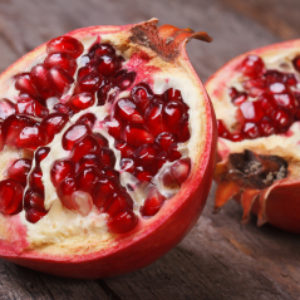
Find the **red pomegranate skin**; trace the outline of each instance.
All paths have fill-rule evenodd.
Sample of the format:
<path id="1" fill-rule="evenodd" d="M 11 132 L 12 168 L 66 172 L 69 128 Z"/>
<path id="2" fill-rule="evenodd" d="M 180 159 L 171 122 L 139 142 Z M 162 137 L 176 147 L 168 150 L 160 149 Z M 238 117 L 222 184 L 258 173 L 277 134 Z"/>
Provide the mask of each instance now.
<path id="1" fill-rule="evenodd" d="M 149 36 L 154 39 L 158 39 L 155 34 L 159 34 L 160 38 L 166 39 L 172 37 L 175 43 L 168 48 L 157 49 L 165 55 L 179 52 L 181 57 L 192 76 L 197 79 L 197 84 L 203 92 L 203 98 L 205 114 L 205 128 L 203 135 L 203 147 L 201 155 L 193 164 L 189 177 L 182 185 L 178 193 L 172 197 L 172 203 L 163 205 L 158 214 L 148 219 L 140 220 L 137 226 L 130 232 L 116 236 L 113 244 L 101 250 L 86 254 L 44 254 L 35 249 L 29 249 L 26 237 L 26 230 L 17 214 L 9 219 L 9 228 L 12 228 L 10 242 L 0 239 L 0 257 L 20 265 L 44 272 L 65 277 L 84 278 L 97 278 L 114 276 L 141 268 L 151 263 L 179 243 L 196 222 L 202 211 L 211 185 L 215 163 L 216 145 L 216 122 L 214 112 L 210 100 L 190 63 L 184 46 L 190 38 L 207 39 L 190 30 L 181 30 L 170 25 L 161 26 L 158 31 L 152 31 L 156 26 L 157 20 L 151 20 L 145 23 L 122 26 L 97 26 L 80 29 L 67 34 L 79 39 L 87 35 L 96 35 L 100 32 L 113 33 L 122 33 L 142 27 L 144 31 L 149 31 Z M 45 48 L 45 43 L 27 56 L 28 60 L 32 59 L 35 53 L 42 53 Z M 19 62 L 18 61 L 0 76 L 0 79 L 9 75 L 11 71 Z"/>

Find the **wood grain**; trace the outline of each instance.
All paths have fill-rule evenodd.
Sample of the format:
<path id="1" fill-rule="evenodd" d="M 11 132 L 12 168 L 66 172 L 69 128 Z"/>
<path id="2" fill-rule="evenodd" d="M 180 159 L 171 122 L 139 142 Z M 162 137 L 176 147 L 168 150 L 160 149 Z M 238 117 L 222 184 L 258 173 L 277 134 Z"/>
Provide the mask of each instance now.
<path id="1" fill-rule="evenodd" d="M 149 267 L 117 278 L 91 281 L 58 278 L 28 270 L 3 261 L 0 262 L 0 299 L 169 299 L 173 298 L 180 299 L 299 299 L 300 291 L 300 241 L 298 236 L 281 232 L 268 226 L 257 228 L 254 220 L 245 226 L 240 225 L 241 209 L 236 203 L 230 203 L 217 215 L 212 214 L 214 188 L 212 188 L 204 214 L 189 235 L 174 249 Z M 119 24 L 134 23 L 156 16 L 164 23 L 171 23 L 179 26 L 208 31 L 215 38 L 211 45 L 193 41 L 188 47 L 189 53 L 199 75 L 204 80 L 228 60 L 244 51 L 284 39 L 297 37 L 300 33 L 299 0 L 278 1 L 280 0 L 255 1 L 213 0 L 215 1 L 193 0 L 181 1 L 177 0 L 159 1 L 161 0 L 143 1 L 55 0 L 50 1 L 26 0 L 0 0 L 0 72 L 20 56 L 45 41 L 75 28 L 97 24 Z"/>

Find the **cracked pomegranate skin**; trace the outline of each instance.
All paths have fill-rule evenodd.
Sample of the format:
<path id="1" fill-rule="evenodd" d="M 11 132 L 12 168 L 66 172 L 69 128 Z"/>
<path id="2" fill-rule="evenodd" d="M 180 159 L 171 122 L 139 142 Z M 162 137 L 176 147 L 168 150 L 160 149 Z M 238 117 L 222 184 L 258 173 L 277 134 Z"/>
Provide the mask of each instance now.
<path id="1" fill-rule="evenodd" d="M 79 29 L 45 43 L 23 57 L 0 75 L 1 105 L 0 109 L 2 154 L 8 163 L 1 164 L 0 199 L 2 204 L 0 218 L 0 257 L 15 263 L 35 270 L 60 276 L 79 278 L 97 278 L 114 276 L 141 268 L 153 262 L 172 248 L 182 239 L 196 222 L 205 204 L 212 180 L 216 148 L 216 124 L 214 112 L 209 98 L 187 57 L 185 45 L 190 39 L 211 40 L 205 33 L 165 25 L 158 27 L 156 18 L 143 23 L 121 26 L 96 26 Z M 5 202 L 3 194 L 11 199 Z"/>
<path id="2" fill-rule="evenodd" d="M 217 210 L 233 197 L 243 206 L 243 222 L 247 222 L 251 212 L 257 214 L 257 222 L 259 226 L 268 223 L 283 230 L 295 233 L 300 233 L 300 204 L 299 199 L 300 185 L 298 163 L 299 165 L 299 120 L 300 70 L 299 66 L 300 58 L 300 40 L 293 40 L 267 46 L 250 51 L 239 56 L 230 61 L 209 78 L 205 86 L 212 100 L 218 122 L 219 133 L 218 144 L 218 160 L 214 177 L 218 185 L 216 193 L 215 206 Z M 246 170 L 245 166 L 253 166 L 255 161 L 261 169 L 254 169 L 250 172 Z M 234 155 L 240 155 L 240 161 L 232 164 Z M 267 166 L 266 159 L 271 159 L 275 164 Z M 254 182 L 260 176 L 266 181 Z M 225 113 L 231 117 L 226 118 Z M 275 166 L 276 171 L 271 170 Z M 252 124 L 246 126 L 242 124 Z"/>

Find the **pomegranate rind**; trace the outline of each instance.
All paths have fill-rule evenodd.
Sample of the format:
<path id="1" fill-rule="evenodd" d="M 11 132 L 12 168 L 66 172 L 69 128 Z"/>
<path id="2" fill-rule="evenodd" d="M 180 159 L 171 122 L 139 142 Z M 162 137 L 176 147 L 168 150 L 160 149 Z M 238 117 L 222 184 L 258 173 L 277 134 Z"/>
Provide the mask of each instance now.
<path id="1" fill-rule="evenodd" d="M 222 182 L 221 175 L 227 163 L 229 155 L 239 148 L 238 152 L 244 150 L 239 142 L 233 142 L 223 138 L 219 137 L 217 154 L 218 160 L 214 177 L 218 185 L 218 194 L 215 200 L 215 209 L 221 208 L 225 203 L 231 199 L 239 201 L 243 208 L 243 214 L 242 221 L 246 222 L 249 218 L 251 211 L 257 215 L 257 225 L 261 226 L 266 223 L 270 223 L 274 226 L 287 231 L 296 233 L 300 233 L 300 226 L 299 201 L 300 181 L 298 168 L 293 161 L 292 152 L 296 150 L 291 147 L 286 147 L 285 151 L 281 151 L 269 153 L 265 153 L 267 148 L 261 145 L 268 143 L 261 138 L 253 140 L 249 140 L 248 146 L 253 143 L 252 149 L 248 148 L 258 154 L 267 154 L 278 155 L 289 160 L 288 173 L 287 178 L 275 182 L 270 186 L 263 190 L 250 190 L 242 186 L 235 189 L 231 186 L 237 187 L 231 182 Z M 218 113 L 228 102 L 228 91 L 230 79 L 235 77 L 240 64 L 249 54 L 255 54 L 263 58 L 287 57 L 292 59 L 295 55 L 300 55 L 300 39 L 274 44 L 247 52 L 233 59 L 228 62 L 209 78 L 205 85 L 207 91 L 210 96 L 218 118 L 221 118 Z M 223 186 L 226 187 L 228 198 L 222 193 Z M 284 137 L 288 140 L 290 131 Z M 280 135 L 274 135 L 270 138 L 275 138 Z M 227 191 L 231 188 L 231 192 Z"/>
<path id="2" fill-rule="evenodd" d="M 13 231 L 13 239 L 19 242 L 18 247 L 11 243 L 12 237 L 0 240 L 0 256 L 20 265 L 44 272 L 67 277 L 88 278 L 95 278 L 112 276 L 140 268 L 154 261 L 177 244 L 191 228 L 198 218 L 205 204 L 212 180 L 215 161 L 216 143 L 216 122 L 214 112 L 209 98 L 196 73 L 190 63 L 185 48 L 185 44 L 189 39 L 194 38 L 209 40 L 208 36 L 201 33 L 195 33 L 188 29 L 181 30 L 165 24 L 161 31 L 162 36 L 166 39 L 171 36 L 176 42 L 176 54 L 172 59 L 189 73 L 199 92 L 199 99 L 201 99 L 204 114 L 201 126 L 202 140 L 197 142 L 195 146 L 199 148 L 196 158 L 193 163 L 189 177 L 182 185 L 178 193 L 167 201 L 154 217 L 140 219 L 138 225 L 130 232 L 120 235 L 115 235 L 113 242 L 100 250 L 82 253 L 59 254 L 59 250 L 52 254 L 30 247 L 26 238 L 26 229 L 18 215 L 13 217 L 13 219 L 1 218 L 0 223 L 0 229 L 6 231 L 11 227 L 18 230 Z M 97 35 L 105 33 L 118 34 L 120 39 L 124 38 L 133 27 L 140 26 L 152 28 L 157 22 L 156 18 L 145 23 L 122 26 L 97 26 L 80 29 L 66 34 L 82 40 L 88 35 Z M 9 87 L 10 80 L 6 80 L 20 71 L 20 67 L 43 59 L 46 47 L 46 43 L 23 57 L 0 75 L 0 82 L 4 82 L 4 88 Z"/>

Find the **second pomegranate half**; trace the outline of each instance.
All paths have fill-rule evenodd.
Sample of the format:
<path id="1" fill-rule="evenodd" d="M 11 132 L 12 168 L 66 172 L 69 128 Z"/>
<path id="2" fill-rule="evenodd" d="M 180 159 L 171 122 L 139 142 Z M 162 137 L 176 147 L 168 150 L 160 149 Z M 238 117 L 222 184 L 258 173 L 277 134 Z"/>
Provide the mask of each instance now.
<path id="1" fill-rule="evenodd" d="M 300 159 L 300 40 L 295 40 L 272 45 L 251 51 L 233 59 L 211 77 L 206 86 L 213 102 L 218 121 L 218 131 L 219 135 L 218 146 L 219 161 L 217 165 L 215 177 L 218 184 L 216 196 L 216 208 L 221 208 L 232 196 L 239 200 L 243 207 L 243 221 L 248 221 L 251 210 L 258 215 L 258 225 L 262 225 L 267 222 L 279 228 L 293 232 L 300 233 L 300 171 L 299 167 Z"/>

